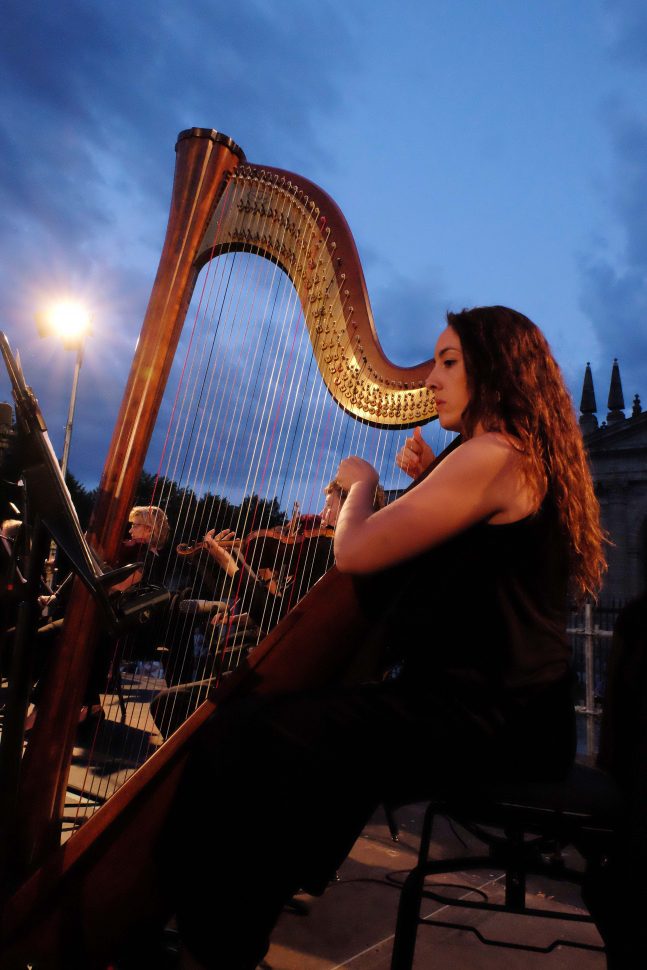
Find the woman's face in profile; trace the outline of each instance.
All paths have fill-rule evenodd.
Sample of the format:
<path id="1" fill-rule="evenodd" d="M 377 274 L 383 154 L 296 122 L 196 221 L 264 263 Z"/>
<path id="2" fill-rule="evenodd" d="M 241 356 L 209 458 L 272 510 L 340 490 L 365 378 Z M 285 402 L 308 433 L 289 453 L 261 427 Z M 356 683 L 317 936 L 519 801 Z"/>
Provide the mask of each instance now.
<path id="1" fill-rule="evenodd" d="M 130 523 L 130 538 L 136 542 L 145 543 L 150 540 L 152 532 L 151 527 L 147 525 L 139 519 L 136 518 L 133 522 Z"/>
<path id="2" fill-rule="evenodd" d="M 439 417 L 439 423 L 445 430 L 462 432 L 462 417 L 470 399 L 469 387 L 460 338 L 454 329 L 449 326 L 440 335 L 436 344 L 431 370 L 425 382 L 427 388 L 433 392 Z"/>

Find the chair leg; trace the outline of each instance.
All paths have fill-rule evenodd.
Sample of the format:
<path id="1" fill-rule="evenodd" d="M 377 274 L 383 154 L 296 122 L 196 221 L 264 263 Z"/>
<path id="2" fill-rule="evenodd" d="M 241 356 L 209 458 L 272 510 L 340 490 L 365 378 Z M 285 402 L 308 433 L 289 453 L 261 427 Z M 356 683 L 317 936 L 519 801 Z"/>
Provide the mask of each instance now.
<path id="1" fill-rule="evenodd" d="M 387 823 L 392 840 L 395 842 L 399 842 L 399 828 L 392 809 L 388 804 L 384 804 L 384 809 Z"/>
<path id="2" fill-rule="evenodd" d="M 419 866 L 410 872 L 403 885 L 401 892 L 391 962 L 391 970 L 411 970 L 413 964 L 424 882 L 424 872 Z"/>
<path id="3" fill-rule="evenodd" d="M 505 833 L 511 850 L 510 855 L 506 860 L 505 871 L 505 896 L 506 906 L 513 912 L 521 913 L 525 910 L 526 900 L 526 875 L 522 857 L 524 838 L 523 833 L 516 830 L 505 829 Z"/>
<path id="4" fill-rule="evenodd" d="M 417 865 L 411 870 L 404 883 L 401 891 L 392 953 L 391 970 L 412 970 L 414 957 L 418 925 L 420 921 L 420 911 L 423 895 L 426 865 L 428 857 L 436 805 L 430 804 L 426 810 L 420 842 Z"/>

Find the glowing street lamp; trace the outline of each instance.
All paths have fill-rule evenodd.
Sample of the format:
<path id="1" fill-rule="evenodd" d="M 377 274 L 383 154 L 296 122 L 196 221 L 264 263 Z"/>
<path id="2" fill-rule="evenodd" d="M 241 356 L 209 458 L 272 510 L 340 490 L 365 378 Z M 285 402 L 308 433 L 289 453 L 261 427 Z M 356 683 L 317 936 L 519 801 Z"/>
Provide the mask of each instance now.
<path id="1" fill-rule="evenodd" d="M 70 447 L 79 376 L 82 363 L 85 339 L 91 332 L 91 316 L 81 304 L 71 301 L 63 301 L 51 307 L 46 311 L 37 315 L 38 330 L 41 337 L 58 336 L 66 349 L 76 349 L 77 353 L 64 440 L 63 452 L 60 465 L 63 478 L 66 474 Z"/>

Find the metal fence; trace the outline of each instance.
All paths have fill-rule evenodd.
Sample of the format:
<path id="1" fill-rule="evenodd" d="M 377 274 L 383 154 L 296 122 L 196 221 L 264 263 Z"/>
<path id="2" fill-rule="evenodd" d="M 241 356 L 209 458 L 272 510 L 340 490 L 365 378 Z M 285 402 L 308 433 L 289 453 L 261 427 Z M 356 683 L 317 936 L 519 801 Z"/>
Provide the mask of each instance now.
<path id="1" fill-rule="evenodd" d="M 576 678 L 576 710 L 578 714 L 578 748 L 591 758 L 597 753 L 602 703 L 605 694 L 607 665 L 613 628 L 623 603 L 614 603 L 609 606 L 594 606 L 588 603 L 580 610 L 571 612 L 568 629 L 573 653 Z"/>

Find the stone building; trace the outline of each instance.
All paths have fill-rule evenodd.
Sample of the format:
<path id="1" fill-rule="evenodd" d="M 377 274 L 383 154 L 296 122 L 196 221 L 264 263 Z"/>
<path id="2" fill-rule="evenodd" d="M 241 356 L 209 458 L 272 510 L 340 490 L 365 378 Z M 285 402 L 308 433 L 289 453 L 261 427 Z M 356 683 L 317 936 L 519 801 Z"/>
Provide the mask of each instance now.
<path id="1" fill-rule="evenodd" d="M 600 502 L 603 525 L 614 544 L 608 548 L 609 569 L 600 598 L 601 605 L 625 602 L 643 590 L 645 581 L 645 557 L 647 533 L 647 412 L 642 411 L 639 397 L 635 394 L 631 415 L 626 417 L 618 360 L 613 363 L 606 420 L 598 424 L 596 403 L 590 364 L 586 368 L 582 395 L 580 424 L 589 456 L 596 492 Z"/>

